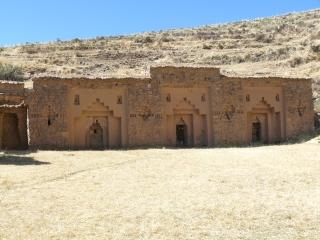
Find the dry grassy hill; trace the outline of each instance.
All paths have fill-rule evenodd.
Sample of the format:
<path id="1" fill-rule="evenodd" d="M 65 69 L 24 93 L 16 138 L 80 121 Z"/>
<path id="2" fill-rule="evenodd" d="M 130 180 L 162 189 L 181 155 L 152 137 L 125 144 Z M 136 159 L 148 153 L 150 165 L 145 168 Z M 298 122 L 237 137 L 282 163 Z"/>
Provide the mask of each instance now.
<path id="1" fill-rule="evenodd" d="M 261 76 L 268 75 L 287 76 L 310 77 L 314 78 L 314 96 L 320 98 L 320 10 L 309 11 L 309 12 L 290 14 L 283 16 L 218 25 L 210 25 L 197 28 L 144 33 L 135 35 L 111 37 L 98 37 L 94 39 L 84 40 L 76 39 L 69 41 L 59 41 L 43 44 L 28 44 L 7 48 L 0 48 L 0 61 L 21 66 L 27 77 L 31 78 L 36 76 L 45 75 L 70 77 L 75 76 L 98 77 L 125 76 L 147 76 L 149 66 L 155 64 L 190 64 L 220 66 L 227 75 L 250 75 Z"/>

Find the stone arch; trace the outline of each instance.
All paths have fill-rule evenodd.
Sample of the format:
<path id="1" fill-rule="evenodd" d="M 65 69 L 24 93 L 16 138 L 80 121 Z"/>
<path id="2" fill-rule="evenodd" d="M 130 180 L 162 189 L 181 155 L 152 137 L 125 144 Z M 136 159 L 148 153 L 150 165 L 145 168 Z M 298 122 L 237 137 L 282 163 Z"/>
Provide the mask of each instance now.
<path id="1" fill-rule="evenodd" d="M 203 146 L 207 146 L 208 142 L 207 119 L 207 114 L 201 114 L 200 110 L 186 97 L 184 97 L 169 109 L 166 114 L 167 136 L 167 145 L 171 146 L 186 147 Z"/>
<path id="2" fill-rule="evenodd" d="M 74 118 L 74 122 L 73 133 L 75 146 L 83 148 L 93 149 L 110 148 L 117 148 L 121 147 L 121 118 L 114 115 L 113 110 L 103 103 L 100 99 L 96 99 L 96 100 L 86 107 L 84 107 L 78 116 Z M 80 131 L 85 128 L 84 132 Z"/>
<path id="3" fill-rule="evenodd" d="M 103 129 L 100 124 L 98 120 L 94 121 L 87 131 L 87 138 L 86 136 L 87 146 L 88 146 L 92 149 L 102 149 L 104 148 L 103 135 Z"/>
<path id="4" fill-rule="evenodd" d="M 188 146 L 188 126 L 184 120 L 182 116 L 179 121 L 176 124 L 176 143 L 177 147 L 184 147 Z"/>

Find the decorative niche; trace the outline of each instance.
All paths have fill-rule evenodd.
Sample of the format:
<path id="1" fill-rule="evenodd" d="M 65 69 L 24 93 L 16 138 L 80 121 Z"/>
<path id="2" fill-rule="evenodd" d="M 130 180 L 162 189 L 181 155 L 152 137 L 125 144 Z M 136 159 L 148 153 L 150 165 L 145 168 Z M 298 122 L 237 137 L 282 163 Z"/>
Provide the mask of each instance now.
<path id="1" fill-rule="evenodd" d="M 118 96 L 117 99 L 117 104 L 122 104 L 123 103 L 122 96 Z"/>
<path id="2" fill-rule="evenodd" d="M 201 98 L 201 102 L 206 102 L 206 95 L 204 94 L 202 94 Z"/>
<path id="3" fill-rule="evenodd" d="M 80 105 L 80 96 L 79 95 L 75 95 L 74 98 L 74 105 Z"/>
<path id="4" fill-rule="evenodd" d="M 166 100 L 167 102 L 171 102 L 171 97 L 170 92 L 168 95 L 167 93 Z"/>

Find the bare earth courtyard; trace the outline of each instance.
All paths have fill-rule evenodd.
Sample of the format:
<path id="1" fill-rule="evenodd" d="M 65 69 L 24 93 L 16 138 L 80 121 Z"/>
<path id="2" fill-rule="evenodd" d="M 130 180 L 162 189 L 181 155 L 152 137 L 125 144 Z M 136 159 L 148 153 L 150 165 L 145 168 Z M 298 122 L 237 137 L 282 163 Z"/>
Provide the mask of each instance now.
<path id="1" fill-rule="evenodd" d="M 0 153 L 0 239 L 173 239 L 320 239 L 320 144 L 315 140 L 307 143 L 288 145 L 241 148 L 205 149 L 160 149 L 117 151 L 42 151 L 31 153 Z"/>

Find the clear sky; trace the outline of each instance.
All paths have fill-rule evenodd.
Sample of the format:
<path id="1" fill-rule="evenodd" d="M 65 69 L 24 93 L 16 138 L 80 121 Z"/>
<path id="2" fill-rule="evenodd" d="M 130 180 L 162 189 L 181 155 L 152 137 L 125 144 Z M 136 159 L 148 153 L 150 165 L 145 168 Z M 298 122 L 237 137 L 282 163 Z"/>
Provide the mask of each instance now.
<path id="1" fill-rule="evenodd" d="M 220 23 L 260 17 L 271 16 L 296 11 L 303 11 L 313 9 L 320 8 L 320 0 L 206 0 L 94 0 L 2 0 L 0 6 L 0 44 L 2 46 L 28 42 L 42 42 L 53 41 L 57 39 L 67 40 L 74 38 L 89 38 L 98 36 L 121 35 L 149 31 L 155 31 L 175 28 L 194 27 L 202 25 Z"/>

